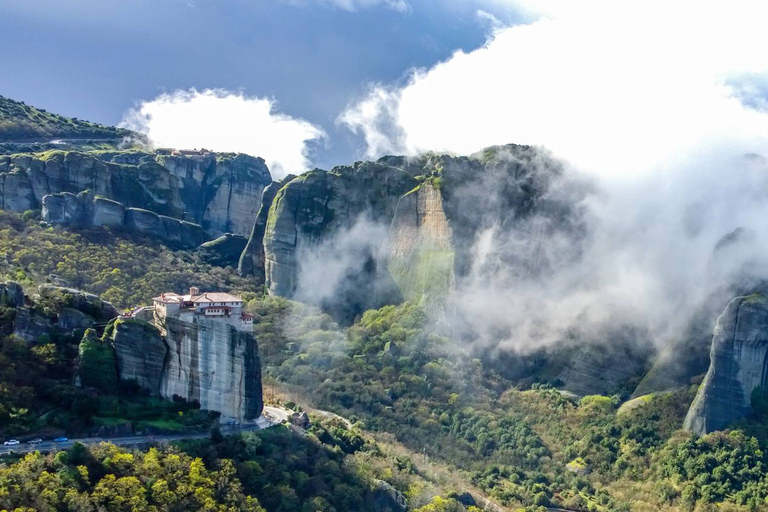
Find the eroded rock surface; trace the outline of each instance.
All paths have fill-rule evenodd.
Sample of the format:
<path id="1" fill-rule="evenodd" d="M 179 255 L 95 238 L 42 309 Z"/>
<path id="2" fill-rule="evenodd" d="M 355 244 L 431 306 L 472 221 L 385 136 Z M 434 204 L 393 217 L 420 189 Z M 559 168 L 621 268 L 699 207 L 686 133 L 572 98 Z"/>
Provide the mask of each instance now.
<path id="1" fill-rule="evenodd" d="M 343 317 L 353 316 L 361 310 L 381 305 L 382 300 L 376 290 L 377 276 L 385 271 L 385 266 L 377 258 L 386 238 L 386 231 L 392 220 L 399 198 L 419 184 L 416 179 L 403 170 L 379 163 L 367 162 L 348 167 L 339 167 L 330 172 L 316 170 L 295 178 L 278 191 L 270 208 L 264 236 L 265 282 L 272 294 L 296 298 L 300 277 L 306 282 L 323 272 L 324 263 L 335 269 L 335 283 L 325 283 L 330 289 L 316 300 L 331 299 L 335 302 L 329 308 L 344 305 Z M 321 286 L 310 286 L 309 293 L 316 293 Z M 345 262 L 342 269 L 339 262 Z"/>
<path id="2" fill-rule="evenodd" d="M 100 197 L 88 192 L 82 192 L 76 195 L 68 192 L 45 195 L 42 200 L 42 219 L 52 224 L 74 227 L 90 227 L 103 226 L 123 228 L 158 239 L 172 246 L 184 249 L 196 247 L 207 240 L 208 236 L 200 225 L 155 213 L 148 210 L 137 208 L 125 208 L 121 203 Z"/>
<path id="3" fill-rule="evenodd" d="M 115 350 L 119 376 L 121 380 L 134 380 L 142 387 L 148 390 L 154 395 L 159 395 L 164 368 L 164 362 L 168 349 L 158 329 L 149 323 L 138 320 L 130 320 L 120 319 L 115 322 L 111 335 L 111 339 Z"/>
<path id="4" fill-rule="evenodd" d="M 211 236 L 229 232 L 245 236 L 250 234 L 255 216 L 260 207 L 262 190 L 272 181 L 268 170 L 262 159 L 240 154 L 210 154 L 190 156 L 158 155 L 140 152 L 112 152 L 84 153 L 73 151 L 52 151 L 38 156 L 20 155 L 0 156 L 0 208 L 21 212 L 42 208 L 44 196 L 66 192 L 76 195 L 86 190 L 112 203 L 94 204 L 93 225 L 116 225 L 120 217 L 120 209 L 115 203 L 119 203 L 124 209 L 136 208 L 201 225 Z M 64 218 L 68 212 L 78 218 L 77 206 L 69 197 L 48 208 L 64 208 L 64 215 L 54 211 L 56 218 Z"/>
<path id="5" fill-rule="evenodd" d="M 238 262 L 238 273 L 243 276 L 254 275 L 259 283 L 265 283 L 265 269 L 264 238 L 270 210 L 274 199 L 280 189 L 287 183 L 294 179 L 295 175 L 289 175 L 279 182 L 273 182 L 264 189 L 262 196 L 260 209 L 257 214 L 251 234 Z"/>
<path id="6" fill-rule="evenodd" d="M 715 327 L 710 354 L 710 367 L 685 418 L 684 427 L 701 435 L 726 428 L 730 424 L 751 412 L 752 393 L 765 390 L 768 359 L 768 298 L 761 294 L 734 298 L 719 318 Z"/>
<path id="7" fill-rule="evenodd" d="M 164 318 L 160 325 L 168 350 L 160 386 L 160 394 L 169 399 L 176 395 L 191 401 L 198 401 L 203 409 L 219 411 L 225 417 L 250 420 L 259 417 L 263 408 L 260 361 L 257 342 L 252 333 L 243 332 L 220 320 L 198 317 L 195 323 L 187 322 L 174 318 Z"/>

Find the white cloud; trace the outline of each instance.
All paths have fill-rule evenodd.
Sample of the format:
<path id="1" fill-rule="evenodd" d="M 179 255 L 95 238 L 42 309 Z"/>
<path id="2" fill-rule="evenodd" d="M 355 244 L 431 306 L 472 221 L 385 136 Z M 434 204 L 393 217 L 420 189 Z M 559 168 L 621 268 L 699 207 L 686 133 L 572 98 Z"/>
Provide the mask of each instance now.
<path id="1" fill-rule="evenodd" d="M 472 326 L 476 341 L 523 351 L 557 343 L 577 333 L 596 340 L 612 329 L 629 326 L 660 345 L 681 335 L 695 314 L 721 312 L 731 293 L 768 284 L 768 165 L 758 157 L 743 158 L 748 152 L 768 156 L 768 65 L 764 45 L 768 3 L 747 0 L 727 2 L 593 0 L 531 1 L 522 6 L 541 13 L 534 23 L 498 29 L 484 47 L 469 53 L 459 52 L 434 68 L 412 71 L 404 87 L 377 85 L 339 116 L 339 121 L 365 137 L 370 158 L 386 153 L 413 154 L 429 150 L 468 154 L 493 144 L 518 143 L 544 146 L 568 163 L 568 177 L 541 201 L 577 202 L 583 214 L 584 232 L 560 227 L 561 217 L 542 214 L 488 229 L 474 240 L 474 259 L 468 276 L 457 282 L 457 308 Z M 511 187 L 479 175 L 476 205 L 494 204 L 493 195 Z M 741 227 L 748 235 L 727 249 L 714 251 L 723 236 Z M 540 259 L 550 262 L 545 271 L 534 273 L 509 264 L 508 259 L 521 260 L 523 269 L 536 268 Z M 586 181 L 597 191 L 582 198 L 574 175 Z"/>
<path id="2" fill-rule="evenodd" d="M 492 144 L 512 142 L 543 145 L 579 166 L 604 172 L 639 172 L 706 140 L 735 139 L 749 145 L 768 136 L 768 117 L 762 112 L 744 107 L 726 84 L 729 77 L 746 73 L 768 72 L 768 62 L 763 53 L 764 26 L 768 5 L 757 1 L 715 2 L 688 2 L 584 0 L 580 1 L 527 3 L 522 7 L 545 9 L 545 15 L 534 23 L 499 30 L 484 47 L 470 53 L 457 52 L 452 58 L 428 70 L 416 70 L 405 87 L 392 90 L 379 86 L 340 116 L 340 120 L 366 136 L 370 156 L 386 151 L 416 152 L 441 149 L 465 154 Z"/>
<path id="3" fill-rule="evenodd" d="M 309 166 L 307 143 L 325 137 L 324 131 L 307 121 L 276 112 L 274 101 L 266 98 L 250 97 L 238 93 L 221 90 L 210 90 L 198 91 L 193 89 L 161 95 L 150 101 L 143 101 L 125 114 L 121 125 L 146 134 L 155 146 L 179 148 L 205 148 L 216 151 L 245 153 L 264 158 L 274 177 L 305 171 Z"/>
<path id="4" fill-rule="evenodd" d="M 365 9 L 381 5 L 399 12 L 407 12 L 411 9 L 409 3 L 404 0 L 282 0 L 288 3 L 299 5 L 310 3 L 336 7 L 348 11 L 356 11 L 361 9 Z"/>

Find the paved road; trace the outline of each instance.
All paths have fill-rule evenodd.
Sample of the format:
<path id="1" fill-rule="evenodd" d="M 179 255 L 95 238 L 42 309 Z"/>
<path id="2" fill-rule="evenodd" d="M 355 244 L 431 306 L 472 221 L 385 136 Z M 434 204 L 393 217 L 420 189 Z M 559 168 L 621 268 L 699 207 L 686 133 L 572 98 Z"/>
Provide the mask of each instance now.
<path id="1" fill-rule="evenodd" d="M 118 446 L 130 446 L 148 443 L 158 443 L 194 439 L 201 439 L 210 437 L 210 432 L 202 432 L 173 435 L 157 435 L 110 438 L 91 437 L 87 438 L 70 439 L 66 442 L 58 443 L 48 441 L 35 445 L 30 445 L 26 443 L 10 447 L 3 446 L 0 450 L 0 455 L 7 455 L 13 453 L 25 453 L 39 451 L 44 453 L 49 451 L 70 448 L 76 443 L 87 445 L 97 444 L 101 442 L 109 442 Z M 288 419 L 288 411 L 275 407 L 265 406 L 263 413 L 256 421 L 241 424 L 237 426 L 221 425 L 221 434 L 228 435 L 268 428 L 279 424 Z"/>

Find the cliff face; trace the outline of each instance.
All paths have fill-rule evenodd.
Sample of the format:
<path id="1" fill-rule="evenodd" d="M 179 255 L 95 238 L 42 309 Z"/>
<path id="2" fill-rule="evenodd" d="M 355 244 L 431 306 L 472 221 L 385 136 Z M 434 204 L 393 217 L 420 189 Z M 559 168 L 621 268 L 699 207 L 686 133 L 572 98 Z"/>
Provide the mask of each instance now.
<path id="1" fill-rule="evenodd" d="M 45 196 L 67 192 L 75 195 L 87 190 L 102 198 L 119 204 L 99 204 L 95 210 L 98 214 L 89 218 L 89 225 L 114 225 L 119 221 L 121 208 L 126 211 L 131 208 L 146 210 L 155 214 L 199 224 L 208 233 L 214 235 L 230 232 L 246 236 L 250 233 L 264 187 L 273 181 L 263 160 L 245 155 L 204 155 L 189 157 L 151 154 L 138 152 L 106 152 L 84 153 L 72 151 L 53 151 L 36 156 L 24 155 L 0 156 L 0 208 L 18 211 L 41 209 Z M 49 222 L 69 224 L 69 217 L 56 215 L 61 212 L 50 206 L 49 211 Z"/>
<path id="2" fill-rule="evenodd" d="M 732 300 L 718 320 L 714 332 L 710 354 L 711 364 L 685 419 L 684 427 L 701 435 L 717 430 L 721 430 L 751 412 L 752 392 L 764 392 L 766 385 L 768 358 L 768 298 L 760 294 L 746 297 L 738 297 Z"/>
<path id="3" fill-rule="evenodd" d="M 251 234 L 238 262 L 238 271 L 240 275 L 254 275 L 260 283 L 264 283 L 266 278 L 265 270 L 264 238 L 270 209 L 277 193 L 284 185 L 294 179 L 295 175 L 289 175 L 279 182 L 273 182 L 265 188 L 262 195 L 261 204 L 255 220 Z"/>
<path id="4" fill-rule="evenodd" d="M 442 193 L 429 180 L 411 192 L 399 199 L 394 217 L 391 224 L 386 252 L 387 268 L 405 299 L 417 299 L 426 294 L 437 299 L 445 297 L 454 284 L 454 253 L 451 227 L 444 211 Z"/>
<path id="5" fill-rule="evenodd" d="M 330 265 L 341 257 L 349 260 L 349 264 L 338 277 L 337 289 L 327 295 L 337 303 L 330 307 L 343 307 L 342 316 L 354 315 L 361 309 L 374 307 L 382 301 L 376 287 L 385 268 L 377 258 L 386 238 L 373 235 L 374 229 L 354 228 L 361 225 L 387 226 L 391 223 L 399 198 L 419 184 L 417 180 L 403 170 L 379 163 L 366 162 L 347 167 L 336 168 L 331 172 L 313 171 L 292 180 L 277 192 L 268 214 L 263 242 L 265 281 L 271 293 L 291 298 L 296 296 L 300 274 L 311 273 L 309 261 L 324 260 Z"/>
<path id="6" fill-rule="evenodd" d="M 90 192 L 82 192 L 76 195 L 66 192 L 45 195 L 42 200 L 41 218 L 48 223 L 74 227 L 94 227 L 99 226 L 120 227 L 155 238 L 175 247 L 186 249 L 197 247 L 207 240 L 208 236 L 200 225 L 155 213 L 151 211 L 138 208 L 125 208 L 121 203 L 97 196 Z"/>
<path id="7" fill-rule="evenodd" d="M 159 395 L 164 369 L 165 360 L 168 348 L 158 329 L 149 323 L 137 320 L 126 320 L 120 319 L 115 322 L 111 335 L 111 339 L 115 351 L 119 376 L 121 380 L 134 380 L 142 387 L 148 390 L 154 395 Z"/>
<path id="8" fill-rule="evenodd" d="M 203 409 L 219 411 L 226 417 L 250 420 L 258 417 L 263 409 L 260 362 L 256 338 L 250 333 L 242 332 L 219 320 L 199 318 L 195 324 L 174 318 L 166 318 L 160 325 L 168 350 L 160 383 L 160 394 L 167 399 L 177 395 L 190 401 L 197 400 Z"/>

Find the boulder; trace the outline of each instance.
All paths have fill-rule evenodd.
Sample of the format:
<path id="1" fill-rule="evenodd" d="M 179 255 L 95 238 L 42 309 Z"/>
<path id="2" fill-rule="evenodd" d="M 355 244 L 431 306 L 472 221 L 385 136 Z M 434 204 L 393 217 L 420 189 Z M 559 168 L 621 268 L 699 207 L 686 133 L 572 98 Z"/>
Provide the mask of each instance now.
<path id="1" fill-rule="evenodd" d="M 85 329 L 93 325 L 94 321 L 92 317 L 76 309 L 65 307 L 61 311 L 56 322 L 56 326 L 63 330 L 70 331 L 81 329 Z"/>
<path id="2" fill-rule="evenodd" d="M 59 301 L 63 308 L 72 308 L 82 312 L 92 317 L 98 321 L 104 321 L 109 320 L 118 316 L 118 311 L 112 304 L 95 295 L 75 289 L 57 286 L 50 284 L 43 284 L 38 287 L 38 291 L 41 297 L 50 298 Z"/>
<path id="3" fill-rule="evenodd" d="M 300 413 L 298 412 L 292 414 L 290 418 L 291 423 L 296 426 L 302 428 L 308 428 L 310 425 L 310 420 L 308 414 L 304 411 Z"/>
<path id="4" fill-rule="evenodd" d="M 372 512 L 405 512 L 407 509 L 407 500 L 404 495 L 387 482 L 382 480 L 374 480 L 374 487 L 370 501 Z"/>
<path id="5" fill-rule="evenodd" d="M 196 247 L 203 243 L 207 237 L 205 232 L 200 225 L 157 214 L 147 210 L 136 208 L 127 208 L 125 226 L 129 229 L 148 236 L 156 238 L 178 248 L 187 249 Z"/>
<path id="6" fill-rule="evenodd" d="M 28 308 L 19 308 L 16 312 L 13 327 L 13 334 L 18 337 L 30 342 L 34 342 L 43 335 L 49 333 L 52 327 L 51 319 Z"/>
<path id="7" fill-rule="evenodd" d="M 75 194 L 65 192 L 63 193 L 46 195 L 42 199 L 42 218 L 46 223 L 75 227 L 82 227 L 85 222 L 85 207 Z"/>
<path id="8" fill-rule="evenodd" d="M 768 299 L 762 293 L 733 299 L 718 319 L 713 336 L 710 354 L 710 366 L 684 421 L 684 428 L 701 435 L 722 429 L 750 413 L 753 393 L 765 392 L 768 375 Z"/>
<path id="9" fill-rule="evenodd" d="M 22 287 L 18 283 L 9 281 L 5 283 L 0 283 L 0 306 L 7 307 L 12 307 L 12 308 L 25 306 L 25 296 Z"/>

